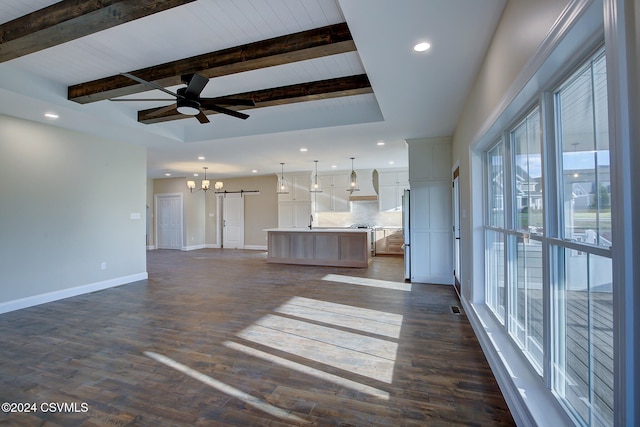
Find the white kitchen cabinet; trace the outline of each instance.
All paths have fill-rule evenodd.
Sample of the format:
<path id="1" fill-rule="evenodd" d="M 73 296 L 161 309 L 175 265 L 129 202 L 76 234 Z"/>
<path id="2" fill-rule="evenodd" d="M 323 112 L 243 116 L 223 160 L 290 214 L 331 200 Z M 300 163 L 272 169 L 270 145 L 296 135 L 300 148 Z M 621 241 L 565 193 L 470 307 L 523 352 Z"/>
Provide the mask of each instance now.
<path id="1" fill-rule="evenodd" d="M 302 173 L 300 174 L 286 174 L 284 175 L 289 184 L 289 193 L 285 194 L 278 194 L 278 202 L 311 201 L 310 185 L 311 179 L 311 173 Z"/>
<path id="2" fill-rule="evenodd" d="M 408 188 L 409 184 L 409 176 L 408 171 L 378 171 L 378 182 L 379 186 L 403 186 Z"/>
<path id="3" fill-rule="evenodd" d="M 278 205 L 278 228 L 304 228 L 309 226 L 311 213 L 312 214 L 310 201 L 304 201 L 300 202 L 280 202 Z"/>
<path id="4" fill-rule="evenodd" d="M 452 143 L 451 138 L 421 138 L 407 141 L 409 152 L 409 165 L 411 188 L 410 219 L 411 262 L 411 282 L 439 284 L 453 284 L 453 243 L 452 184 L 451 175 Z"/>
<path id="5" fill-rule="evenodd" d="M 379 186 L 379 210 L 382 212 L 397 212 L 402 210 L 402 199 L 403 189 L 401 189 L 397 186 Z"/>
<path id="6" fill-rule="evenodd" d="M 398 171 L 382 172 L 378 171 L 378 178 L 379 210 L 382 212 L 396 212 L 402 210 L 402 197 L 404 193 L 404 190 L 409 188 L 408 173 L 407 171 Z"/>
<path id="7" fill-rule="evenodd" d="M 348 183 L 348 177 L 345 173 L 340 175 L 320 175 L 323 191 L 320 193 L 311 193 L 315 203 L 315 212 L 349 212 L 349 192 L 347 191 Z"/>

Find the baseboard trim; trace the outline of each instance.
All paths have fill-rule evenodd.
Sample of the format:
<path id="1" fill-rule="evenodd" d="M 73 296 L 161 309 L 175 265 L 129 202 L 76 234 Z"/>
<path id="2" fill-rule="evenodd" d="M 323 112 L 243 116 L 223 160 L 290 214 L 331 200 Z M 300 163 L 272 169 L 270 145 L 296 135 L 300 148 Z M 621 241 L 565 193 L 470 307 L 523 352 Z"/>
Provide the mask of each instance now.
<path id="1" fill-rule="evenodd" d="M 195 250 L 202 249 L 206 248 L 206 245 L 202 244 L 201 245 L 183 246 L 181 250 L 184 251 L 190 251 Z"/>
<path id="2" fill-rule="evenodd" d="M 452 278 L 451 276 L 415 276 L 410 279 L 412 283 L 434 284 L 441 285 L 453 285 Z"/>
<path id="3" fill-rule="evenodd" d="M 138 281 L 148 279 L 148 273 L 144 272 L 136 274 L 125 276 L 75 287 L 63 289 L 46 293 L 18 299 L 2 303 L 0 303 L 0 314 L 18 310 L 42 304 L 72 297 L 97 291 L 119 286 Z"/>
<path id="4" fill-rule="evenodd" d="M 249 250 L 256 250 L 265 251 L 269 248 L 265 245 L 246 245 L 245 244 L 244 249 Z"/>

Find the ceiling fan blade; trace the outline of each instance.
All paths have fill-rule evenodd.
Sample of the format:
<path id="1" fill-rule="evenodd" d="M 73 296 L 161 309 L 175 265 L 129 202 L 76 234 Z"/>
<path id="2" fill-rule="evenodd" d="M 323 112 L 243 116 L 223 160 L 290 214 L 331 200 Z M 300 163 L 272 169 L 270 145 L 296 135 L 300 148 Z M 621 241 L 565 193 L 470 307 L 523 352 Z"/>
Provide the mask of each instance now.
<path id="1" fill-rule="evenodd" d="M 171 99 L 163 98 L 165 99 L 145 98 L 135 98 L 137 99 L 131 98 L 127 98 L 129 99 L 109 99 L 109 101 L 116 102 L 120 102 L 137 101 L 135 102 L 144 101 L 148 101 L 161 102 L 159 101 L 175 102 L 175 99 Z"/>
<path id="2" fill-rule="evenodd" d="M 217 112 L 235 117 L 245 120 L 249 117 L 249 115 L 220 106 L 212 103 L 201 100 L 201 109 L 207 109 L 212 110 Z"/>
<path id="3" fill-rule="evenodd" d="M 167 106 L 161 107 L 153 111 L 146 114 L 147 117 L 154 117 L 176 109 L 178 105 L 174 103 Z"/>
<path id="4" fill-rule="evenodd" d="M 171 95 L 175 97 L 179 97 L 179 95 L 171 91 L 170 91 L 163 87 L 152 82 L 147 81 L 140 78 L 129 73 L 121 73 L 121 75 L 123 75 L 131 79 L 154 89 L 160 90 Z"/>
<path id="5" fill-rule="evenodd" d="M 188 81 L 188 85 L 186 89 L 185 96 L 188 98 L 193 99 L 199 97 L 200 94 L 209 81 L 208 79 L 198 74 L 194 74 L 190 76 L 183 76 L 183 81 Z"/>
<path id="6" fill-rule="evenodd" d="M 251 99 L 230 98 L 224 97 L 220 97 L 218 98 L 201 98 L 201 101 L 211 101 L 212 104 L 223 105 L 249 106 L 254 107 L 256 103 Z"/>
<path id="7" fill-rule="evenodd" d="M 201 124 L 210 123 L 210 121 L 206 115 L 201 111 L 200 112 L 200 113 L 195 116 Z"/>

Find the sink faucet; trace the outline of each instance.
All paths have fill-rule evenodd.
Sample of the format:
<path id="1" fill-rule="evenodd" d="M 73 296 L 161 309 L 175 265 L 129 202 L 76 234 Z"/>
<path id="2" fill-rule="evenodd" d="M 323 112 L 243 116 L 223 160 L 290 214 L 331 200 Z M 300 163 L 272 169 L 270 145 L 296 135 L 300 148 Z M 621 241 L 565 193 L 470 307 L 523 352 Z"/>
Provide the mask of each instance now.
<path id="1" fill-rule="evenodd" d="M 313 215 L 310 215 L 310 219 L 308 228 L 311 230 L 312 229 Z"/>

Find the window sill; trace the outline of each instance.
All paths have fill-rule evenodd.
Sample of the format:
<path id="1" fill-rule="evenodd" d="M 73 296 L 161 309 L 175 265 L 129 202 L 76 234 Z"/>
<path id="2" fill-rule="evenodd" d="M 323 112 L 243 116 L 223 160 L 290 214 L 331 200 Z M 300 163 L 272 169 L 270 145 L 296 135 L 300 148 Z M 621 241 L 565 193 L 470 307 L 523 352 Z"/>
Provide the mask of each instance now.
<path id="1" fill-rule="evenodd" d="M 483 304 L 472 304 L 463 298 L 462 303 L 471 324 L 517 425 L 536 426 L 576 426 L 572 420 L 564 410 L 554 395 L 552 391 L 546 388 L 542 379 L 531 366 L 524 355 L 511 339 L 503 326 L 496 319 L 488 307 Z"/>

